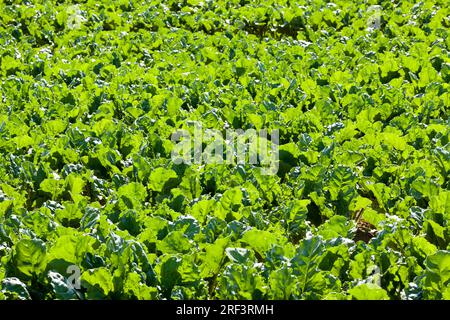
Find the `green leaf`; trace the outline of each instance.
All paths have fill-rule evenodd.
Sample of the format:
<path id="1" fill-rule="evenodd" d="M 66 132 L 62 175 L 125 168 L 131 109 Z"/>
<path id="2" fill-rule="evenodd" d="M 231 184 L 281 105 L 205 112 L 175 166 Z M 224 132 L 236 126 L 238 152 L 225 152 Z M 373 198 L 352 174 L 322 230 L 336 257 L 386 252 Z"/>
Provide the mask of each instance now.
<path id="1" fill-rule="evenodd" d="M 202 263 L 200 264 L 201 276 L 203 278 L 211 277 L 215 275 L 219 272 L 223 259 L 225 255 L 225 250 L 230 242 L 229 238 L 219 238 L 212 244 L 205 244 L 201 246 L 205 251 L 198 254 L 199 258 Z"/>
<path id="2" fill-rule="evenodd" d="M 63 186 L 64 182 L 63 180 L 49 179 L 44 179 L 41 183 L 39 188 L 43 191 L 48 193 L 52 195 L 52 199 L 56 199 L 64 190 Z"/>
<path id="3" fill-rule="evenodd" d="M 51 120 L 44 123 L 43 126 L 44 130 L 48 133 L 53 135 L 58 134 L 64 131 L 66 127 L 66 123 L 63 120 L 59 119 L 54 119 L 56 120 Z"/>
<path id="4" fill-rule="evenodd" d="M 76 175 L 72 173 L 65 179 L 67 184 L 69 187 L 72 200 L 76 203 L 83 199 L 83 197 L 81 194 L 83 191 L 85 186 L 85 182 L 81 177 Z"/>
<path id="5" fill-rule="evenodd" d="M 172 226 L 172 229 L 180 231 L 190 239 L 193 239 L 195 235 L 199 233 L 201 228 L 197 220 L 191 216 L 179 216 Z"/>
<path id="6" fill-rule="evenodd" d="M 142 277 L 138 274 L 134 272 L 128 274 L 123 286 L 123 290 L 125 297 L 129 299 L 148 300 L 155 299 L 157 295 L 157 289 L 153 287 L 150 287 L 142 283 Z"/>
<path id="7" fill-rule="evenodd" d="M 438 195 L 431 196 L 430 201 L 430 208 L 432 208 L 436 213 L 447 214 L 447 216 L 450 216 L 450 191 L 443 191 L 441 190 Z"/>
<path id="8" fill-rule="evenodd" d="M 424 222 L 423 229 L 426 231 L 427 237 L 431 242 L 445 248 L 447 242 L 445 237 L 446 229 L 434 221 L 428 219 Z"/>
<path id="9" fill-rule="evenodd" d="M 34 141 L 30 136 L 26 135 L 21 135 L 23 136 L 18 136 L 13 139 L 18 149 L 25 148 L 33 145 L 34 143 Z"/>
<path id="10" fill-rule="evenodd" d="M 67 275 L 67 268 L 72 265 L 80 265 L 88 252 L 92 252 L 95 241 L 96 240 L 91 237 L 75 233 L 72 235 L 63 235 L 58 238 L 52 247 L 48 250 L 47 259 L 47 269 L 58 273 L 62 275 Z"/>
<path id="11" fill-rule="evenodd" d="M 248 263 L 249 260 L 251 256 L 251 251 L 248 250 L 243 248 L 226 248 L 225 252 L 228 257 L 232 262 L 244 264 Z"/>
<path id="12" fill-rule="evenodd" d="M 279 239 L 276 234 L 266 231 L 256 229 L 252 229 L 244 233 L 242 237 L 241 242 L 248 244 L 250 247 L 262 257 L 265 257 L 267 251 L 271 249 L 272 246 L 279 243 Z"/>
<path id="13" fill-rule="evenodd" d="M 96 208 L 95 208 L 88 206 L 85 211 L 85 213 L 82 218 L 80 222 L 81 226 L 80 225 L 81 230 L 85 230 L 89 229 L 94 228 L 100 219 L 100 211 Z"/>
<path id="14" fill-rule="evenodd" d="M 177 176 L 176 172 L 170 169 L 166 169 L 161 167 L 157 168 L 151 172 L 149 179 L 149 188 L 154 191 L 161 192 L 166 182 L 173 178 L 177 178 Z"/>
<path id="15" fill-rule="evenodd" d="M 389 297 L 386 291 L 380 287 L 372 283 L 365 283 L 363 284 L 362 284 L 352 288 L 348 291 L 354 299 L 359 300 L 389 300 Z"/>
<path id="16" fill-rule="evenodd" d="M 217 292 L 219 299 L 231 299 L 235 300 L 240 299 L 250 300 L 255 299 L 261 299 L 267 290 L 263 279 L 254 268 L 248 267 L 244 265 L 234 263 L 227 266 L 220 279 L 219 290 Z"/>
<path id="17" fill-rule="evenodd" d="M 450 284 L 450 252 L 448 251 L 440 250 L 434 254 L 427 257 L 425 264 L 427 271 L 430 275 L 434 275 L 439 278 L 440 283 L 445 287 Z"/>
<path id="18" fill-rule="evenodd" d="M 39 275 L 42 271 L 45 263 L 46 248 L 45 244 L 42 240 L 36 239 L 33 240 L 29 239 L 22 239 L 15 245 L 14 249 L 14 253 L 13 260 L 15 265 L 19 271 L 28 276 L 35 274 Z"/>
<path id="19" fill-rule="evenodd" d="M 428 242 L 425 238 L 421 237 L 414 237 L 413 239 L 412 237 L 412 242 L 411 249 L 418 253 L 418 255 L 424 259 L 428 256 L 432 255 L 433 254 L 438 250 L 436 246 Z"/>
<path id="20" fill-rule="evenodd" d="M 272 271 L 269 278 L 270 292 L 271 298 L 277 300 L 284 299 L 282 300 L 291 299 L 292 295 L 296 293 L 296 287 L 295 289 L 296 279 L 294 275 L 293 275 L 287 267 L 283 266 L 283 267 L 277 270 Z"/>
<path id="21" fill-rule="evenodd" d="M 330 239 L 336 238 L 340 236 L 344 237 L 348 237 L 350 231 L 353 225 L 348 221 L 346 217 L 342 216 L 332 216 L 328 221 L 321 225 L 319 233 L 325 240 Z"/>
<path id="22" fill-rule="evenodd" d="M 417 178 L 411 185 L 411 189 L 414 191 L 418 192 L 420 196 L 425 197 L 432 198 L 433 196 L 437 196 L 439 192 L 439 185 L 436 183 L 425 178 L 421 176 L 421 177 Z"/>
<path id="23" fill-rule="evenodd" d="M 306 266 L 306 268 L 313 267 L 314 265 L 319 259 L 324 249 L 323 243 L 320 237 L 313 237 L 311 238 L 302 240 L 299 244 L 297 248 L 295 257 L 290 261 L 293 265 L 294 269 L 299 268 Z"/>
<path id="24" fill-rule="evenodd" d="M 241 206 L 242 201 L 243 197 L 242 191 L 237 187 L 229 189 L 225 191 L 220 201 L 222 205 L 225 209 L 230 210 L 236 211 L 239 206 Z"/>
<path id="25" fill-rule="evenodd" d="M 324 245 L 320 237 L 312 237 L 314 238 L 305 239 L 300 242 L 296 251 L 296 255 L 291 259 L 291 263 L 294 275 L 298 276 L 298 288 L 302 294 L 311 294 L 322 291 L 326 285 L 326 280 L 323 273 L 318 268 L 320 263 L 320 259 L 324 250 Z"/>
<path id="26" fill-rule="evenodd" d="M 88 270 L 82 273 L 81 278 L 81 286 L 87 290 L 86 295 L 86 299 L 102 299 L 107 298 L 110 293 L 114 290 L 113 278 L 108 269 L 103 267 L 100 268 Z"/>
<path id="27" fill-rule="evenodd" d="M 177 114 L 183 103 L 183 100 L 177 97 L 170 97 L 167 102 L 167 110 L 169 115 L 173 115 Z"/>
<path id="28" fill-rule="evenodd" d="M 157 249 L 164 253 L 186 253 L 190 251 L 192 244 L 190 240 L 186 237 L 182 231 L 172 231 L 162 240 L 157 242 Z"/>
<path id="29" fill-rule="evenodd" d="M 122 186 L 118 189 L 117 194 L 122 200 L 127 208 L 139 208 L 143 203 L 147 196 L 147 192 L 145 187 L 140 183 L 134 182 L 130 183 Z"/>
<path id="30" fill-rule="evenodd" d="M 407 143 L 404 138 L 399 135 L 395 133 L 387 132 L 382 133 L 383 140 L 387 145 L 392 147 L 400 151 L 404 151 L 407 147 Z"/>
<path id="31" fill-rule="evenodd" d="M 204 222 L 208 214 L 212 212 L 214 208 L 215 205 L 215 201 L 211 199 L 209 200 L 205 199 L 195 203 L 191 208 L 191 213 L 193 217 L 197 219 L 197 221 Z"/>
<path id="32" fill-rule="evenodd" d="M 424 299 L 445 299 L 448 295 L 448 289 L 450 286 L 450 252 L 445 250 L 441 250 L 426 258 L 425 263 L 426 270 L 422 277 L 417 277 L 416 282 L 422 290 Z"/>
<path id="33" fill-rule="evenodd" d="M 31 300 L 31 297 L 27 289 L 26 285 L 17 278 L 13 277 L 11 278 L 6 278 L 2 280 L 1 284 L 2 290 L 1 292 L 7 296 L 12 296 L 13 299 L 27 300 Z"/>
<path id="34" fill-rule="evenodd" d="M 180 282 L 181 276 L 178 270 L 182 262 L 181 257 L 171 256 L 165 256 L 161 262 L 160 271 L 159 276 L 160 274 L 161 284 L 163 289 L 163 293 L 167 296 L 169 296 L 174 286 Z"/>

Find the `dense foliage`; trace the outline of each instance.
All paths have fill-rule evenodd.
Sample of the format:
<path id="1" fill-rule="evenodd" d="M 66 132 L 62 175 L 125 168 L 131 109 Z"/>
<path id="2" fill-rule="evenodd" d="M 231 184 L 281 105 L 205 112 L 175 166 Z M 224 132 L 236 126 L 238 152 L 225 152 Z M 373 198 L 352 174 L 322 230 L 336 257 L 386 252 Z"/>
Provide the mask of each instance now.
<path id="1" fill-rule="evenodd" d="M 449 6 L 446 0 L 402 1 L 346 0 L 260 1 L 231 0 L 139 1 L 1 1 L 0 9 L 0 299 L 424 299 L 450 299 L 450 67 Z M 201 121 L 205 128 L 280 129 L 280 168 L 277 175 L 262 175 L 257 165 L 173 164 L 171 134 L 179 128 L 189 128 L 188 121 Z M 74 265 L 81 269 L 81 288 L 70 287 L 68 268 Z"/>

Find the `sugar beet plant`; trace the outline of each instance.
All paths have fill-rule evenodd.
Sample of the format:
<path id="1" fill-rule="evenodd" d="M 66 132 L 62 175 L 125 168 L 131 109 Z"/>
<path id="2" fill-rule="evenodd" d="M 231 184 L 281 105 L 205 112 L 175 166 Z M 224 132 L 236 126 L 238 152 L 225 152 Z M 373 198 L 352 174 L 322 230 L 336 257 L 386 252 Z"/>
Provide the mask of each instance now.
<path id="1" fill-rule="evenodd" d="M 446 0 L 401 1 L 345 0 L 262 1 L 228 0 L 143 1 L 127 0 L 101 1 L 16 1 L 0 0 L 0 299 L 450 299 L 450 65 L 449 6 Z M 193 131 L 191 123 L 201 123 L 203 130 L 279 130 L 277 174 L 263 174 L 259 162 L 213 163 L 207 161 L 180 163 L 171 158 L 177 143 L 172 137 L 177 130 Z"/>

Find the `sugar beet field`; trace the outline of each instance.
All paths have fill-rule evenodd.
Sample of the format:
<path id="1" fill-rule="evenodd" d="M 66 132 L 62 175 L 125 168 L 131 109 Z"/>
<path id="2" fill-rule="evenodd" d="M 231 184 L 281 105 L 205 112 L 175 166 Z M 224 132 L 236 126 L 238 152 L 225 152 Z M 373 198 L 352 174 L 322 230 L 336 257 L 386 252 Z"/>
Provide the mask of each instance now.
<path id="1" fill-rule="evenodd" d="M 0 300 L 110 299 L 177 300 L 423 300 L 450 300 L 450 9 L 447 0 L 400 1 L 344 0 L 261 1 L 219 0 L 9 1 L 0 0 Z"/>

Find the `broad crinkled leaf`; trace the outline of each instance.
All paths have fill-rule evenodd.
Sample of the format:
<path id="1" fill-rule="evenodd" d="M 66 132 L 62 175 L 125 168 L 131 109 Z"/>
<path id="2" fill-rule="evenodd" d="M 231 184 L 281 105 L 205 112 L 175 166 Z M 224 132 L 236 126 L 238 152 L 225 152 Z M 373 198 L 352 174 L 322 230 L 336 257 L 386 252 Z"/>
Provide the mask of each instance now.
<path id="1" fill-rule="evenodd" d="M 156 168 L 155 170 L 151 171 L 149 179 L 149 188 L 152 190 L 156 191 L 161 192 L 164 186 L 167 181 L 173 178 L 177 178 L 177 173 L 170 169 L 160 168 Z"/>
<path id="2" fill-rule="evenodd" d="M 35 274 L 39 274 L 44 266 L 45 262 L 46 251 L 46 247 L 45 243 L 41 240 L 37 239 L 32 240 L 30 239 L 24 239 L 19 241 L 16 245 L 14 249 L 14 261 L 16 266 L 19 271 L 28 276 Z"/>

